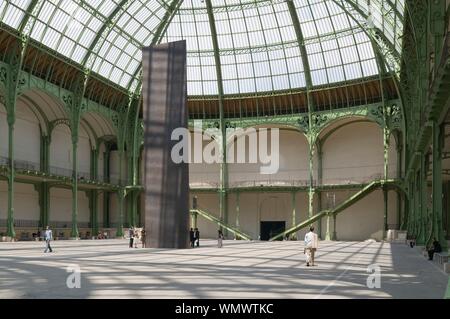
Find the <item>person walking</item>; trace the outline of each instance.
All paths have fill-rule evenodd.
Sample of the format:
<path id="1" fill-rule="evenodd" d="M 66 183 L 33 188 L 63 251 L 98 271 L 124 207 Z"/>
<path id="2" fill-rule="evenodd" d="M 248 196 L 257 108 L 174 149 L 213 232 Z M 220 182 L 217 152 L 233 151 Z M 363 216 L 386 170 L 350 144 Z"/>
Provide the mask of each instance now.
<path id="1" fill-rule="evenodd" d="M 315 256 L 315 252 L 317 251 L 318 245 L 318 238 L 317 234 L 314 233 L 314 228 L 312 225 L 310 228 L 310 232 L 308 232 L 305 236 L 305 246 L 306 262 L 308 267 L 311 266 L 309 265 L 314 266 Z"/>
<path id="2" fill-rule="evenodd" d="M 199 228 L 195 228 L 194 237 L 194 242 L 196 243 L 196 247 L 199 247 L 200 233 L 198 229 Z"/>
<path id="3" fill-rule="evenodd" d="M 142 228 L 141 233 L 142 248 L 146 248 L 146 233 L 145 228 Z"/>
<path id="4" fill-rule="evenodd" d="M 134 248 L 138 248 L 139 237 L 139 233 L 138 229 L 135 229 L 134 234 L 133 240 L 134 246 Z"/>
<path id="5" fill-rule="evenodd" d="M 133 248 L 134 232 L 134 231 L 133 227 L 130 227 L 129 230 L 128 235 L 129 233 L 129 248 Z"/>
<path id="6" fill-rule="evenodd" d="M 51 247 L 51 240 L 53 239 L 52 232 L 52 231 L 48 225 L 44 234 L 44 239 L 46 243 L 45 249 L 44 252 L 45 253 L 49 252 L 47 251 L 53 252 L 52 248 Z"/>
<path id="7" fill-rule="evenodd" d="M 224 236 L 222 230 L 218 230 L 218 248 L 222 248 L 223 246 L 223 242 Z"/>
<path id="8" fill-rule="evenodd" d="M 193 228 L 190 228 L 189 235 L 190 241 L 190 245 L 193 249 L 194 248 L 195 236 Z"/>

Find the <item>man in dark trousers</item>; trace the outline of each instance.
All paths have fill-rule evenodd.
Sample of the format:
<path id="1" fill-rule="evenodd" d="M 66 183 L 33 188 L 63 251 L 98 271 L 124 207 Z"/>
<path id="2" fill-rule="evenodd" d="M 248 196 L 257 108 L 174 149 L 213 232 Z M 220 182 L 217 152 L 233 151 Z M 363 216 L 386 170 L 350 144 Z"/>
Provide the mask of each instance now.
<path id="1" fill-rule="evenodd" d="M 434 253 L 438 253 L 442 252 L 442 248 L 439 242 L 435 237 L 431 248 L 428 250 L 429 260 L 433 260 L 434 254 Z"/>
<path id="2" fill-rule="evenodd" d="M 129 248 L 133 248 L 134 232 L 134 231 L 133 227 L 130 227 L 129 230 Z"/>
<path id="3" fill-rule="evenodd" d="M 193 228 L 190 228 L 189 236 L 190 238 L 190 244 L 193 249 L 194 246 L 195 236 Z"/>
<path id="4" fill-rule="evenodd" d="M 52 250 L 53 251 L 51 247 L 50 242 L 53 240 L 52 231 L 49 226 L 47 226 L 44 235 L 44 239 L 46 243 L 44 253 L 47 253 L 49 250 L 51 254 Z"/>
<path id="5" fill-rule="evenodd" d="M 199 247 L 199 243 L 200 235 L 198 228 L 195 228 L 194 239 L 194 240 L 196 243 L 196 247 Z"/>

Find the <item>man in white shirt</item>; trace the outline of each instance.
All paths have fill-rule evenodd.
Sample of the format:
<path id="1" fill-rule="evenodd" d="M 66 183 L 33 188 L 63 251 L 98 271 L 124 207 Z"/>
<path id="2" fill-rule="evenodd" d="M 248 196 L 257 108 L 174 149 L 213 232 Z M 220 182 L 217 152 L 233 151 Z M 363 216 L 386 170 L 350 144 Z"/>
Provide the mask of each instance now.
<path id="1" fill-rule="evenodd" d="M 44 253 L 47 253 L 48 251 L 52 252 L 52 249 L 50 243 L 53 238 L 52 233 L 52 229 L 51 231 L 48 225 L 44 234 L 44 238 L 46 243 L 46 247 Z"/>
<path id="2" fill-rule="evenodd" d="M 310 228 L 310 232 L 308 232 L 305 236 L 305 243 L 306 249 L 305 247 L 306 260 L 307 266 L 314 266 L 314 256 L 316 251 L 318 247 L 318 238 L 317 234 L 314 233 L 314 228 L 312 225 Z"/>

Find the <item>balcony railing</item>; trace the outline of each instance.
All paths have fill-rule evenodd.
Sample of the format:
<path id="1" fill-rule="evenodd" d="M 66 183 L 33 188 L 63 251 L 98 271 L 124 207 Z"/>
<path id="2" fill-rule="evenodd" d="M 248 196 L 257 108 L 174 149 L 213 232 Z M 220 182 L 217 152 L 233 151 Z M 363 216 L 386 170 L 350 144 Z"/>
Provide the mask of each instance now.
<path id="1" fill-rule="evenodd" d="M 51 174 L 59 176 L 63 176 L 71 178 L 73 175 L 73 170 L 71 169 L 58 167 L 52 166 L 51 165 L 49 170 Z"/>
<path id="2" fill-rule="evenodd" d="M 17 227 L 37 228 L 39 228 L 39 220 L 30 220 L 18 219 L 14 219 L 14 226 Z M 5 219 L 0 219 L 0 227 L 6 227 L 7 225 L 7 220 Z"/>
<path id="3" fill-rule="evenodd" d="M 229 188 L 248 187 L 306 187 L 310 186 L 309 171 L 305 169 L 285 169 L 271 175 L 263 175 L 258 172 L 245 172 L 231 171 L 229 174 Z M 312 183 L 312 187 L 331 185 L 349 185 L 364 184 L 383 177 L 384 166 L 380 165 L 371 165 L 373 166 L 355 167 L 331 168 L 324 168 L 322 181 L 319 183 L 316 171 Z M 220 184 L 219 176 L 219 172 L 204 173 L 198 172 L 190 172 L 190 187 L 196 189 L 219 188 Z M 15 168 L 19 170 L 25 170 L 40 171 L 40 163 L 21 160 L 15 160 Z M 72 169 L 50 166 L 50 174 L 72 178 L 73 173 Z M 127 179 L 120 179 L 118 174 L 111 174 L 109 178 L 109 183 L 115 185 L 127 185 Z M 78 172 L 77 176 L 79 181 L 92 181 L 88 172 Z M 6 157 L 0 157 L 0 165 L 8 165 L 10 160 Z M 389 171 L 389 178 L 396 178 L 398 172 L 394 171 Z M 104 176 L 99 174 L 96 181 L 100 182 L 104 182 Z M 363 173 L 366 171 L 381 172 L 368 175 Z"/>
<path id="4" fill-rule="evenodd" d="M 40 163 L 23 160 L 14 160 L 14 168 L 17 170 L 31 171 L 35 171 L 40 172 Z M 54 166 L 50 166 L 49 169 L 50 174 L 60 176 L 71 178 L 73 177 L 73 170 L 69 168 L 58 167 Z M 78 181 L 92 181 L 90 172 L 79 171 L 77 174 Z M 117 175 L 112 174 L 110 178 L 109 184 L 119 185 L 119 182 L 121 181 L 124 186 L 128 182 L 124 179 L 120 180 Z M 0 156 L 0 166 L 9 166 L 10 162 L 9 158 L 4 156 Z M 95 181 L 103 183 L 107 183 L 105 177 L 100 173 Z"/>
<path id="5" fill-rule="evenodd" d="M 269 187 L 309 187 L 311 183 L 309 179 L 309 172 L 306 170 L 280 170 L 277 174 L 269 175 L 262 175 L 258 173 L 232 172 L 229 173 L 229 181 L 228 185 L 230 188 Z M 375 165 L 373 166 L 337 168 L 323 168 L 323 179 L 319 181 L 315 172 L 312 187 L 325 186 L 334 186 L 357 185 L 366 184 L 378 179 L 384 178 L 384 166 Z M 220 186 L 219 173 L 198 173 L 192 172 L 190 175 L 190 187 L 196 189 L 217 188 Z M 395 179 L 397 176 L 397 170 L 390 170 L 387 178 Z M 373 172 L 367 175 L 366 171 Z"/>
<path id="6" fill-rule="evenodd" d="M 27 161 L 21 160 L 16 160 L 15 159 L 14 164 L 15 169 L 20 170 L 24 170 L 39 171 L 40 169 L 40 167 L 39 163 L 35 163 Z"/>
<path id="7" fill-rule="evenodd" d="M 32 220 L 14 219 L 14 227 L 19 228 L 43 228 L 39 224 L 39 220 Z M 51 229 L 71 229 L 72 225 L 72 221 L 50 221 L 48 224 Z M 78 222 L 77 224 L 78 228 L 91 228 L 92 226 L 90 222 Z M 7 225 L 7 219 L 0 219 L 0 227 L 4 229 Z M 106 228 L 106 223 L 100 222 L 96 225 L 100 228 Z M 111 222 L 110 228 L 116 227 L 116 224 Z M 125 228 L 129 226 L 124 225 Z"/>

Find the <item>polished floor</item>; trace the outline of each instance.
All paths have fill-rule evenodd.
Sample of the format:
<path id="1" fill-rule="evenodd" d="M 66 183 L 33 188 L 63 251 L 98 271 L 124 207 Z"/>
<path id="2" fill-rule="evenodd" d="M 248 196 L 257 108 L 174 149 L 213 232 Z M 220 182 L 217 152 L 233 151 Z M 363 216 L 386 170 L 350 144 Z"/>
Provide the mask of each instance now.
<path id="1" fill-rule="evenodd" d="M 306 267 L 302 242 L 260 242 L 224 241 L 224 248 L 218 249 L 214 240 L 203 240 L 200 248 L 180 250 L 129 248 L 127 240 L 98 240 L 94 241 L 54 241 L 53 246 L 54 252 L 44 254 L 43 242 L 0 243 L 0 298 L 198 298 L 434 298 L 443 299 L 449 278 L 435 264 L 428 261 L 415 249 L 410 248 L 403 244 L 394 244 L 371 242 L 321 242 L 316 258 L 317 267 Z M 379 282 L 370 269 L 379 269 L 381 274 Z M 81 288 L 75 288 L 79 282 Z"/>

